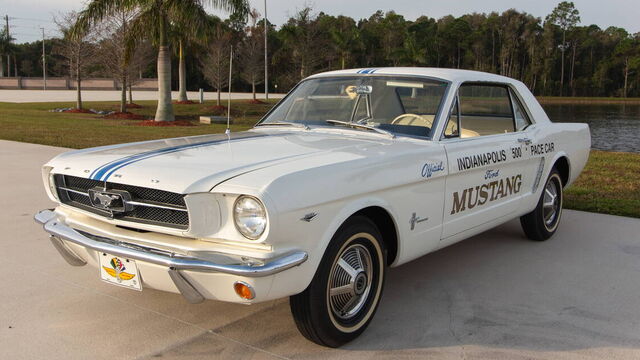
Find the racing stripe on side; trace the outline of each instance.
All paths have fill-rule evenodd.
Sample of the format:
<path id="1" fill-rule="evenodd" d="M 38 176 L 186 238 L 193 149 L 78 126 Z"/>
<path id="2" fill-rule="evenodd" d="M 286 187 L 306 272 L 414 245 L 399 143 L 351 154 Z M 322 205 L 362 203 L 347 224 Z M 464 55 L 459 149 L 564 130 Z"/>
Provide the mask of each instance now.
<path id="1" fill-rule="evenodd" d="M 89 177 L 90 179 L 102 181 L 106 181 L 115 171 L 133 163 L 153 157 L 184 150 L 213 145 L 230 141 L 235 141 L 252 138 L 270 136 L 263 134 L 251 135 L 249 136 L 236 136 L 236 138 L 229 138 L 225 135 L 221 138 L 214 140 L 191 144 L 187 144 L 169 147 L 145 152 L 133 155 L 127 156 L 123 158 L 112 161 L 99 167 L 92 172 Z"/>

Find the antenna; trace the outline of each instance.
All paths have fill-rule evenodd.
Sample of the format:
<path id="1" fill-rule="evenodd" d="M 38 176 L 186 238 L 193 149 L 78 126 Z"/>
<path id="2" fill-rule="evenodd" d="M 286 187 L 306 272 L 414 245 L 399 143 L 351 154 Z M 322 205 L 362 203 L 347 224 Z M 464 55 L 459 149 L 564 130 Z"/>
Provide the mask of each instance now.
<path id="1" fill-rule="evenodd" d="M 228 97 L 227 118 L 227 129 L 225 130 L 225 134 L 229 135 L 231 131 L 230 130 L 230 115 L 231 95 L 232 73 L 233 51 L 233 45 L 231 46 L 230 57 L 229 71 L 228 90 Z"/>

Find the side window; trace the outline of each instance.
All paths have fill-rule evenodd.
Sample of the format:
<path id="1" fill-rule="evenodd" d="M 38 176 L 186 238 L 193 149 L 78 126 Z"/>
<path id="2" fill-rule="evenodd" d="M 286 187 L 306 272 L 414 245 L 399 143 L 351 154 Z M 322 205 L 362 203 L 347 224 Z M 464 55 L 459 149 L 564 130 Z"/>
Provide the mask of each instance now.
<path id="1" fill-rule="evenodd" d="M 459 129 L 458 106 L 458 102 L 456 97 L 449 119 L 448 119 L 444 132 L 444 137 L 450 138 L 459 136 Z"/>
<path id="2" fill-rule="evenodd" d="M 515 132 L 514 118 L 509 91 L 507 86 L 483 84 L 463 84 L 459 90 L 460 116 L 461 137 L 470 137 Z"/>
<path id="3" fill-rule="evenodd" d="M 522 131 L 532 123 L 523 108 L 520 102 L 513 92 L 511 92 L 511 95 L 513 106 L 515 118 L 515 125 L 516 131 Z"/>

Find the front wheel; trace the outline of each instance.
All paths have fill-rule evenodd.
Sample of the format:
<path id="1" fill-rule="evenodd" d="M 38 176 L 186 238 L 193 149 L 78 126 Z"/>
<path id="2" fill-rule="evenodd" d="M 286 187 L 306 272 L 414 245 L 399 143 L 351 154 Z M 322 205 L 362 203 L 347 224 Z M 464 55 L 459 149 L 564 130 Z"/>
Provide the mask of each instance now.
<path id="1" fill-rule="evenodd" d="M 290 298 L 290 308 L 299 331 L 308 339 L 318 344 L 331 347 L 338 347 L 358 337 L 369 324 L 377 308 L 382 292 L 386 269 L 386 254 L 380 233 L 375 225 L 367 218 L 358 216 L 350 219 L 339 229 L 332 239 L 311 283 L 305 291 Z"/>
<path id="2" fill-rule="evenodd" d="M 536 208 L 532 212 L 525 215 L 520 218 L 522 227 L 527 237 L 532 240 L 539 241 L 543 241 L 549 239 L 556 231 L 559 224 L 562 211 L 563 201 L 563 185 L 558 171 L 554 168 L 548 177 Z"/>

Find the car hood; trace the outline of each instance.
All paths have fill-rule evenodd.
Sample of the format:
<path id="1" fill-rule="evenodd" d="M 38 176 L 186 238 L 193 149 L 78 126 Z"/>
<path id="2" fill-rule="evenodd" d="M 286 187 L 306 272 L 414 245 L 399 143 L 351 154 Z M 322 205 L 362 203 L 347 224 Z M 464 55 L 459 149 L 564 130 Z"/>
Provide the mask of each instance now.
<path id="1" fill-rule="evenodd" d="M 236 176 L 284 162 L 329 152 L 342 152 L 354 147 L 365 146 L 369 149 L 389 142 L 391 140 L 370 136 L 351 136 L 311 131 L 274 131 L 252 130 L 228 135 L 223 134 L 167 139 L 78 150 L 65 153 L 51 160 L 48 165 L 54 167 L 53 173 L 82 177 L 95 180 L 149 187 L 180 193 L 209 192 L 214 186 Z"/>

